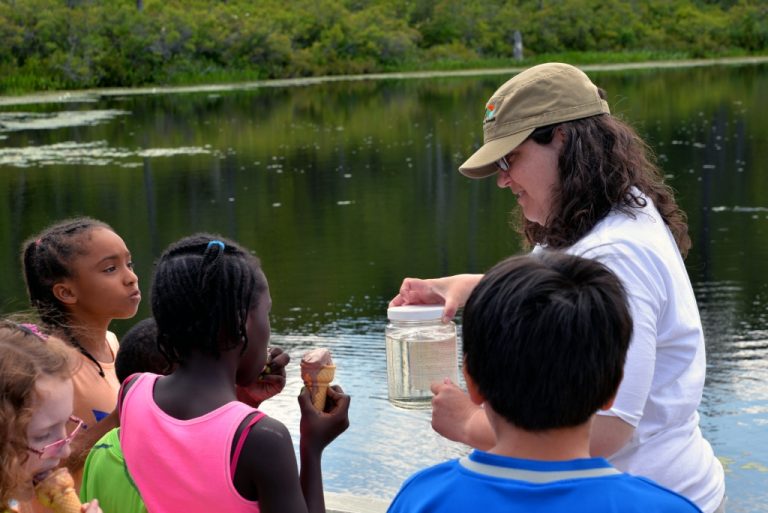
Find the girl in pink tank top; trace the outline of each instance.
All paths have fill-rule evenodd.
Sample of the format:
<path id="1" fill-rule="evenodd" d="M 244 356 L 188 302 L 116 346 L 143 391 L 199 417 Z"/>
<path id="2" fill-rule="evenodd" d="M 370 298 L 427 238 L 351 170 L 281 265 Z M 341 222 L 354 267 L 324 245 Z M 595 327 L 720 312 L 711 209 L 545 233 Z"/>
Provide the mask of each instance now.
<path id="1" fill-rule="evenodd" d="M 301 410 L 300 469 L 299 473 L 290 434 L 282 423 L 237 400 L 236 386 L 247 387 L 255 404 L 280 391 L 285 381 L 276 383 L 264 375 L 268 357 L 270 296 L 267 281 L 257 258 L 234 242 L 207 234 L 196 234 L 172 244 L 158 260 L 152 286 L 152 311 L 158 327 L 158 347 L 177 368 L 167 376 L 144 374 L 127 380 L 122 393 L 120 438 L 126 465 L 149 511 L 154 513 L 227 511 L 232 512 L 325 512 L 321 468 L 322 450 L 348 427 L 349 397 L 337 386 L 329 388 L 325 413 L 314 409 L 307 389 L 298 396 Z"/>

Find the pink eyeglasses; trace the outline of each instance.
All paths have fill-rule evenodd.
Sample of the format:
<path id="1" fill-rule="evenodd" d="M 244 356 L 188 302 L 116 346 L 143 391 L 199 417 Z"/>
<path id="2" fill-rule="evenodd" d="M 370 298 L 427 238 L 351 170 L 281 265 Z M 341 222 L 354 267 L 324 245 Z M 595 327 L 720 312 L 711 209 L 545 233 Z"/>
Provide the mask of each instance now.
<path id="1" fill-rule="evenodd" d="M 44 459 L 55 458 L 65 444 L 69 444 L 84 426 L 84 421 L 74 416 L 70 416 L 68 420 L 73 423 L 75 423 L 75 429 L 68 435 L 66 437 L 47 445 L 40 449 L 38 449 L 27 447 L 29 451 L 38 455 L 40 459 Z"/>

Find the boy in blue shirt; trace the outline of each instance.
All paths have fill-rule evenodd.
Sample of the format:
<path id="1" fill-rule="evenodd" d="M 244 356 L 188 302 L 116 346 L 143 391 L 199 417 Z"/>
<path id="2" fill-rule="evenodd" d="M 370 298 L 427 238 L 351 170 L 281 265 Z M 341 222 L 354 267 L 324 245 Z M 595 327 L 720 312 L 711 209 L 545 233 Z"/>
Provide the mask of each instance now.
<path id="1" fill-rule="evenodd" d="M 463 369 L 470 398 L 477 404 L 482 404 L 496 436 L 496 445 L 487 452 L 476 450 L 467 456 L 420 471 L 406 481 L 388 509 L 389 513 L 462 512 L 472 511 L 601 513 L 610 512 L 701 512 L 691 501 L 648 480 L 619 472 L 604 459 L 589 457 L 589 437 L 592 418 L 597 410 L 609 408 L 622 377 L 623 366 L 632 330 L 632 322 L 623 288 L 614 274 L 597 261 L 555 252 L 538 252 L 501 261 L 487 273 L 471 294 L 463 313 Z"/>

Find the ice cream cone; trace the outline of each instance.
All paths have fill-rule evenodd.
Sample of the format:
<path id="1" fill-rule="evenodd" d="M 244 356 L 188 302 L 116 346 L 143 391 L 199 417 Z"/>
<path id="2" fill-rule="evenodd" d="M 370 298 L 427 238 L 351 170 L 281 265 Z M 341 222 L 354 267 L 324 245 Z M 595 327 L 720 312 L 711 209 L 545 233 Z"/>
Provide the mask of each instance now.
<path id="1" fill-rule="evenodd" d="M 310 389 L 310 393 L 314 407 L 319 411 L 323 411 L 325 407 L 327 392 L 328 387 L 334 378 L 336 365 L 324 365 L 318 372 L 316 368 L 309 372 L 302 368 L 302 378 L 306 386 Z"/>
<path id="2" fill-rule="evenodd" d="M 301 361 L 301 373 L 303 382 L 309 389 L 313 404 L 316 409 L 324 412 L 328 386 L 334 378 L 336 367 L 332 359 L 330 351 L 326 348 L 316 348 L 305 353 Z"/>
<path id="3" fill-rule="evenodd" d="M 38 499 L 42 505 L 51 509 L 56 513 L 80 513 L 81 509 L 81 503 L 74 487 L 74 480 L 66 468 L 61 467 L 55 470 L 44 479 L 35 485 L 35 492 Z"/>

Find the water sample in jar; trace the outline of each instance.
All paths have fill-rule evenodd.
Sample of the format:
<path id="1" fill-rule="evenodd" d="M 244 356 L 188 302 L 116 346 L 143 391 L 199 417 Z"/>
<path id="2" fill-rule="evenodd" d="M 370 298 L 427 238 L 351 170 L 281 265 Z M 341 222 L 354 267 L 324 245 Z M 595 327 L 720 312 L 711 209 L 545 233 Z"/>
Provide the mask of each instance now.
<path id="1" fill-rule="evenodd" d="M 441 320 L 443 305 L 408 305 L 387 309 L 389 323 L 386 328 L 386 346 L 388 385 L 388 398 L 395 405 L 407 408 L 430 408 L 432 395 L 430 387 L 433 382 L 442 382 L 446 377 L 457 383 L 458 377 L 456 325 L 452 322 L 444 323 Z"/>

